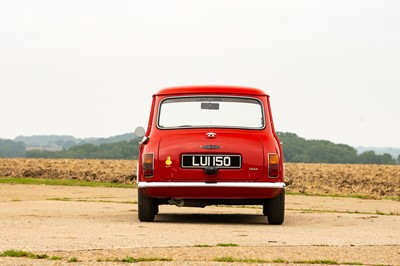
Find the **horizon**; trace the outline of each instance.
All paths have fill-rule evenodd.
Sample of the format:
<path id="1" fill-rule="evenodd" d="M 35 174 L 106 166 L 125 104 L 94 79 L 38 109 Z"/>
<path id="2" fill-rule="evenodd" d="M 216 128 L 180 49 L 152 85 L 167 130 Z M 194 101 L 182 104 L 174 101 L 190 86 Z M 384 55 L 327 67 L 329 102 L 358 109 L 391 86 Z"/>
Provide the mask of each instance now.
<path id="1" fill-rule="evenodd" d="M 48 137 L 52 136 L 61 137 L 72 137 L 79 140 L 92 139 L 106 139 L 128 134 L 133 134 L 135 137 L 135 134 L 133 130 L 132 132 L 128 132 L 114 135 L 106 136 L 102 136 L 98 137 L 96 136 L 80 137 L 72 135 L 62 134 L 47 134 L 41 135 L 43 134 L 37 135 L 19 135 L 13 138 L 6 139 L 0 137 L 0 139 L 6 140 L 10 140 L 14 141 L 19 137 Z M 356 149 L 361 148 L 366 148 L 387 149 L 396 149 L 394 150 L 400 149 L 400 146 L 362 146 L 364 145 L 358 146 L 354 146 L 344 143 L 338 143 L 331 140 L 318 138 L 320 139 L 306 138 L 294 132 L 287 132 L 277 131 L 277 133 L 288 133 L 295 134 L 300 138 L 302 138 L 308 141 L 313 140 L 329 141 L 335 144 L 340 145 L 347 145 Z"/>

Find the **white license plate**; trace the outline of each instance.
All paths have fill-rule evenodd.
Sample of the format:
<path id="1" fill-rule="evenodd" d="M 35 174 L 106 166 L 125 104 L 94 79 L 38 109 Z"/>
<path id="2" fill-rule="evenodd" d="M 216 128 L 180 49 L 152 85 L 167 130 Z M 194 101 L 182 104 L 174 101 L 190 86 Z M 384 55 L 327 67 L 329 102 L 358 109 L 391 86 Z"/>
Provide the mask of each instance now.
<path id="1" fill-rule="evenodd" d="M 222 155 L 200 154 L 187 154 L 182 156 L 181 164 L 182 168 L 204 168 L 208 167 L 227 168 L 241 168 L 241 155 Z"/>

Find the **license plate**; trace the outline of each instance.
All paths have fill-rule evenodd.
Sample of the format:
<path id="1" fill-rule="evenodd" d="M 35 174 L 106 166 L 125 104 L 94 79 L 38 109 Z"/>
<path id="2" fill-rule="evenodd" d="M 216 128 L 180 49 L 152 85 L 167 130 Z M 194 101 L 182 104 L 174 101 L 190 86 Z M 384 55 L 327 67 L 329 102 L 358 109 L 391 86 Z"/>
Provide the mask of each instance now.
<path id="1" fill-rule="evenodd" d="M 181 164 L 182 168 L 204 168 L 208 167 L 227 168 L 241 168 L 241 155 L 225 155 L 195 154 L 187 154 L 182 156 Z"/>

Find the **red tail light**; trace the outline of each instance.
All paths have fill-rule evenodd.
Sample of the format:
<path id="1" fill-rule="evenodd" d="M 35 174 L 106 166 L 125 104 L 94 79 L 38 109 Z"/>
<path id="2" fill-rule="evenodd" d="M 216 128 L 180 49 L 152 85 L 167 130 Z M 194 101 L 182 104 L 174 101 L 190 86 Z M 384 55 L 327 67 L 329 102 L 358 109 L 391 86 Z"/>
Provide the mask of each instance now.
<path id="1" fill-rule="evenodd" d="M 270 178 L 277 178 L 279 175 L 279 158 L 278 154 L 273 153 L 269 153 L 271 154 L 268 154 L 268 174 Z"/>
<path id="2" fill-rule="evenodd" d="M 147 153 L 149 154 L 143 154 L 143 164 L 142 162 L 143 170 L 143 175 L 146 177 L 152 177 L 154 174 L 154 155 L 151 153 Z"/>

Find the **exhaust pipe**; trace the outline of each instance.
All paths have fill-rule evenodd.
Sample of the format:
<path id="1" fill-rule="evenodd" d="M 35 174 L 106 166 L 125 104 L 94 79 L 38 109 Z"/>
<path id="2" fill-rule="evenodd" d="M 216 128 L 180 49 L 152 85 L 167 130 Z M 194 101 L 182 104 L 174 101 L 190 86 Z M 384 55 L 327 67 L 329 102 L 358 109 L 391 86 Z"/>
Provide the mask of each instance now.
<path id="1" fill-rule="evenodd" d="M 202 201 L 195 200 L 191 200 L 175 199 L 170 199 L 168 202 L 168 204 L 173 205 L 180 207 L 197 207 L 202 208 L 206 207 L 206 202 Z"/>
<path id="2" fill-rule="evenodd" d="M 181 200 L 171 199 L 168 201 L 168 204 L 173 205 L 180 207 L 186 206 L 183 204 L 185 203 L 184 200 L 180 199 Z"/>

